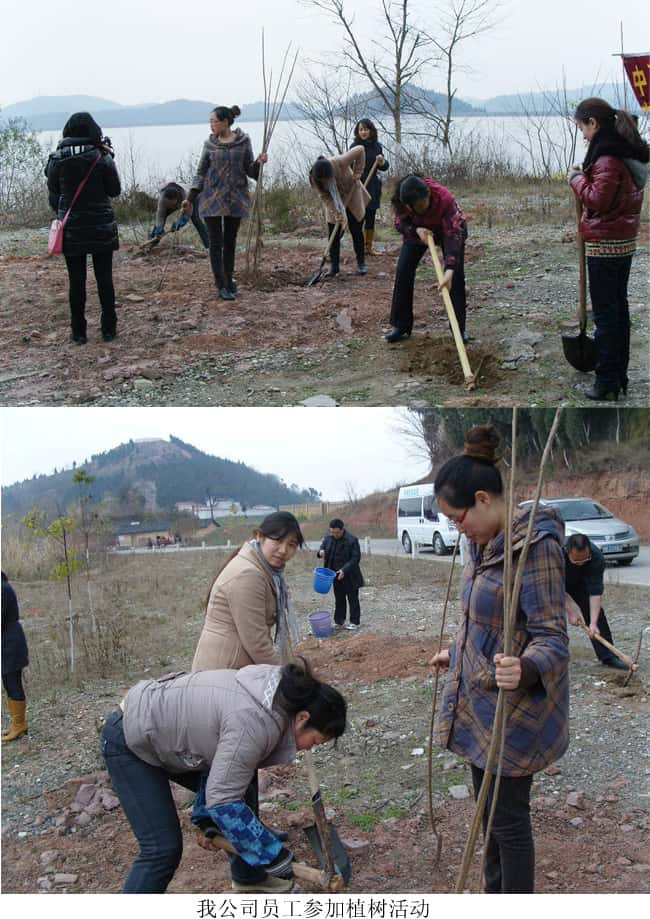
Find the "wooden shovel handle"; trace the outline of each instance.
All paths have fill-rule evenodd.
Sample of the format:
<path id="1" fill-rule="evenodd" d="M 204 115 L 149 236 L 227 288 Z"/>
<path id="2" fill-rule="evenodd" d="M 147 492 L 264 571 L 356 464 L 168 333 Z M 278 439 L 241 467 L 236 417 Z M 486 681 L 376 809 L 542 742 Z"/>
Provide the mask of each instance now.
<path id="1" fill-rule="evenodd" d="M 581 332 L 585 330 L 587 318 L 586 313 L 587 308 L 586 285 L 585 245 L 580 232 L 580 222 L 582 215 L 582 205 L 580 200 L 576 195 L 575 199 L 576 217 L 576 241 L 578 258 L 579 278 L 579 302 L 577 315 Z"/>
<path id="2" fill-rule="evenodd" d="M 300 862 L 292 861 L 291 866 L 292 872 L 297 879 L 329 892 L 341 892 L 344 888 L 344 882 L 341 874 L 334 874 L 330 879 L 325 872 Z M 209 849 L 227 851 L 232 854 L 238 854 L 234 846 L 226 838 L 219 836 L 215 836 L 210 839 Z M 202 848 L 206 848 L 203 833 L 199 830 L 197 834 L 197 839 Z"/>
<path id="3" fill-rule="evenodd" d="M 592 638 L 597 641 L 605 647 L 628 666 L 631 671 L 638 669 L 638 665 L 631 658 L 615 647 L 615 646 L 599 635 L 596 635 Z M 578 624 L 589 637 L 591 638 L 588 628 L 583 618 L 579 616 Z"/>
<path id="4" fill-rule="evenodd" d="M 466 384 L 469 389 L 473 389 L 475 385 L 475 377 L 472 373 L 462 337 L 449 292 L 446 287 L 442 287 L 441 293 L 452 331 Z M 444 276 L 442 268 L 435 245 L 432 232 L 427 232 L 427 243 L 434 266 L 438 282 L 442 283 Z"/>

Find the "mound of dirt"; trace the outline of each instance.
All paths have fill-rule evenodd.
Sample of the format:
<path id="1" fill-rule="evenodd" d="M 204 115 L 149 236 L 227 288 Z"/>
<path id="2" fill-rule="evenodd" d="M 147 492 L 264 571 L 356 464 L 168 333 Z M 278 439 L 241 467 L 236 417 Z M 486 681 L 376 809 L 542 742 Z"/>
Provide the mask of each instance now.
<path id="1" fill-rule="evenodd" d="M 317 671 L 327 675 L 327 679 L 335 682 L 348 680 L 369 682 L 389 678 L 404 678 L 425 673 L 428 661 L 433 656 L 433 647 L 423 639 L 419 640 L 411 638 L 400 639 L 390 636 L 365 632 L 352 634 L 344 631 L 325 639 L 308 638 L 300 644 L 299 650 L 305 654 L 314 665 Z"/>
<path id="2" fill-rule="evenodd" d="M 400 370 L 410 375 L 419 375 L 429 379 L 440 377 L 455 385 L 463 385 L 464 377 L 459 356 L 453 340 L 426 335 L 407 340 L 400 364 Z M 504 378 L 498 367 L 498 361 L 493 352 L 477 344 L 470 344 L 466 349 L 470 367 L 476 378 L 477 385 L 482 389 L 496 388 Z"/>

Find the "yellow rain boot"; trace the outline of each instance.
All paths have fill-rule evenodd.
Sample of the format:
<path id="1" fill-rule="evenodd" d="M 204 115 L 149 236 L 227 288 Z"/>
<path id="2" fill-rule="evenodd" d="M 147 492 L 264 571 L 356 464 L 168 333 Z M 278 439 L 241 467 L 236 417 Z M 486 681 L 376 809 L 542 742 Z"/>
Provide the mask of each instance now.
<path id="1" fill-rule="evenodd" d="M 8 698 L 7 703 L 12 721 L 10 728 L 2 734 L 2 741 L 10 741 L 18 738 L 28 732 L 28 726 L 25 718 L 26 706 L 26 700 L 19 701 Z"/>
<path id="2" fill-rule="evenodd" d="M 372 247 L 375 234 L 374 229 L 364 229 L 365 241 L 365 254 L 368 256 L 374 256 L 377 254 Z"/>

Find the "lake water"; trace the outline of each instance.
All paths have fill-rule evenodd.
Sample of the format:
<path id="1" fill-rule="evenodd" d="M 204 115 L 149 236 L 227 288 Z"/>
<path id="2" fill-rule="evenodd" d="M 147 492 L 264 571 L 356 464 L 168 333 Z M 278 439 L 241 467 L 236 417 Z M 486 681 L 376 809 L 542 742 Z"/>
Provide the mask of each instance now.
<path id="1" fill-rule="evenodd" d="M 453 127 L 457 146 L 471 145 L 478 155 L 487 157 L 492 151 L 520 165 L 524 171 L 532 173 L 541 169 L 544 158 L 551 155 L 551 172 L 564 172 L 569 163 L 582 160 L 584 153 L 582 139 L 578 138 L 577 149 L 573 146 L 568 123 L 559 117 L 512 117 L 457 118 Z M 185 184 L 189 182 L 209 130 L 207 123 L 195 124 L 114 128 L 109 132 L 116 154 L 116 161 L 125 187 L 131 187 L 136 183 L 144 190 L 153 191 L 168 181 L 175 180 Z M 269 161 L 264 174 L 272 177 L 280 172 L 293 176 L 305 176 L 310 162 L 320 153 L 327 153 L 306 122 L 286 121 L 277 124 L 269 150 Z M 436 157 L 440 155 L 441 147 L 407 132 L 426 132 L 426 127 L 413 118 L 405 118 L 403 148 L 415 151 L 427 143 Z M 236 122 L 237 126 L 250 135 L 255 155 L 259 153 L 263 135 L 263 124 L 259 122 Z M 39 139 L 47 151 L 54 149 L 60 137 L 55 132 L 39 132 Z M 394 155 L 389 143 L 383 142 L 388 156 Z"/>

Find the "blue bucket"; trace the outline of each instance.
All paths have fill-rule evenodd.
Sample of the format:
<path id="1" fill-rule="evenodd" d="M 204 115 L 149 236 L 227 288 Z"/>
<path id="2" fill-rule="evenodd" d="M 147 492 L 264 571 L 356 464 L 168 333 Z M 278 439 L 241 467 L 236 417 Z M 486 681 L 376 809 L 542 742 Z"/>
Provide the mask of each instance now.
<path id="1" fill-rule="evenodd" d="M 312 632 L 315 637 L 326 637 L 330 635 L 332 631 L 330 619 L 330 612 L 326 610 L 317 610 L 308 616 Z"/>
<path id="2" fill-rule="evenodd" d="M 336 572 L 327 568 L 316 567 L 314 571 L 313 587 L 314 591 L 324 594 L 328 593 L 333 582 L 336 576 Z"/>

